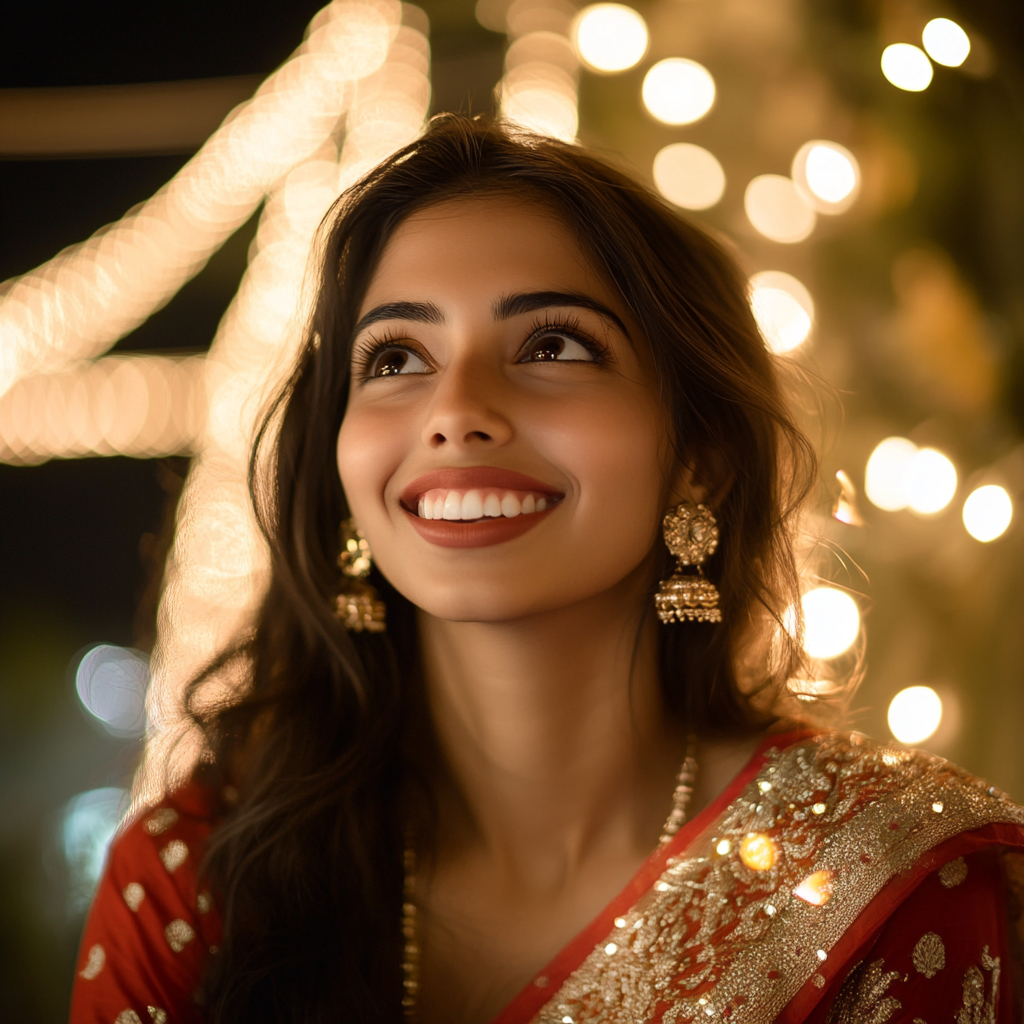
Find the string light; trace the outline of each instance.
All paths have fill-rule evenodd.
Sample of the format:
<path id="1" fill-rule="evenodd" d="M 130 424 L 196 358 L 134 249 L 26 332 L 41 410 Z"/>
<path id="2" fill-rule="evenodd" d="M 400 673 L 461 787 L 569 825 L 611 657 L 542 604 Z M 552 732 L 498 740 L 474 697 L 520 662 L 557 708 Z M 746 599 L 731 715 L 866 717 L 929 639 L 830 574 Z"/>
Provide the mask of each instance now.
<path id="1" fill-rule="evenodd" d="M 922 448 L 915 453 L 907 465 L 906 494 L 908 507 L 921 514 L 934 514 L 945 508 L 955 495 L 957 484 L 957 473 L 952 461 L 944 454 L 933 448 Z"/>
<path id="2" fill-rule="evenodd" d="M 957 67 L 963 64 L 970 52 L 971 46 L 969 37 L 960 25 L 948 18 L 935 18 L 928 22 L 922 32 L 922 39 L 925 51 L 935 62 L 948 67 Z"/>
<path id="3" fill-rule="evenodd" d="M 707 209 L 718 203 L 725 191 L 726 179 L 722 165 L 714 155 L 706 149 L 690 143 L 673 143 L 661 149 L 655 157 L 652 169 L 654 182 L 660 193 L 671 202 L 683 208 L 695 210 Z"/>
<path id="4" fill-rule="evenodd" d="M 865 473 L 865 492 L 874 506 L 887 511 L 896 511 L 906 508 L 909 501 L 906 488 L 906 481 L 909 464 L 918 451 L 917 447 L 911 440 L 901 437 L 888 437 L 878 444 L 869 457 Z"/>
<path id="5" fill-rule="evenodd" d="M 833 215 L 845 212 L 855 201 L 860 185 L 859 165 L 851 152 L 837 143 L 821 140 L 805 143 L 798 151 L 792 165 L 792 178 L 794 182 L 817 212 Z"/>
<path id="6" fill-rule="evenodd" d="M 208 407 L 207 426 L 180 500 L 177 531 L 167 565 L 164 590 L 158 612 L 158 641 L 150 664 L 153 681 L 146 710 L 152 727 L 145 760 L 133 797 L 138 805 L 187 775 L 201 751 L 201 739 L 180 712 L 182 687 L 221 649 L 248 626 L 269 577 L 269 556 L 252 514 L 247 485 L 247 461 L 255 426 L 267 401 L 285 379 L 302 338 L 312 298 L 306 269 L 318 226 L 340 191 L 421 132 L 430 101 L 428 23 L 425 12 L 410 4 L 388 6 L 390 44 L 385 61 L 351 88 L 342 150 L 327 139 L 278 178 L 265 203 L 245 275 L 211 346 L 205 378 Z M 229 698 L 245 680 L 239 673 L 211 680 L 197 699 L 212 702 Z"/>
<path id="7" fill-rule="evenodd" d="M 925 90 L 931 82 L 933 75 L 932 65 L 924 51 L 912 44 L 898 43 L 886 46 L 881 58 L 881 66 L 883 74 L 890 83 L 904 91 L 919 92 Z"/>
<path id="8" fill-rule="evenodd" d="M 642 16 L 630 6 L 614 3 L 599 3 L 585 7 L 577 16 L 572 27 L 572 38 L 579 58 L 592 70 L 608 73 L 622 72 L 635 66 L 646 54 L 649 41 L 647 26 Z"/>
<path id="9" fill-rule="evenodd" d="M 895 695 L 889 706 L 887 718 L 890 731 L 899 742 L 906 744 L 916 744 L 924 741 L 933 735 L 941 723 L 943 712 L 942 700 L 933 688 L 926 686 L 913 686 L 904 689 Z"/>
<path id="10" fill-rule="evenodd" d="M 962 519 L 967 532 L 978 541 L 985 543 L 990 542 L 1003 535 L 1008 528 L 1013 518 L 1013 504 L 1009 494 L 1001 485 L 984 485 L 973 490 L 966 500 L 962 510 Z"/>
<path id="11" fill-rule="evenodd" d="M 744 197 L 744 208 L 750 223 L 759 233 L 776 242 L 791 244 L 805 240 L 813 231 L 816 224 L 816 214 L 790 178 L 773 174 L 765 174 L 754 178 L 748 185 Z"/>
<path id="12" fill-rule="evenodd" d="M 173 179 L 150 200 L 92 237 L 7 285 L 0 299 L 0 395 L 25 374 L 58 370 L 66 362 L 98 356 L 165 304 L 247 218 L 280 175 L 318 148 L 331 133 L 352 96 L 352 82 L 371 73 L 385 61 L 400 4 L 335 1 L 314 16 L 302 46 L 257 91 L 253 99 L 235 109 L 209 140 Z"/>
<path id="13" fill-rule="evenodd" d="M 804 632 L 803 637 L 803 649 L 813 658 L 828 660 L 844 653 L 854 644 L 860 629 L 860 613 L 856 602 L 845 592 L 832 587 L 822 586 L 813 589 L 804 594 L 801 601 Z M 796 636 L 797 621 L 794 609 L 790 607 L 783 618 L 790 635 Z"/>
<path id="14" fill-rule="evenodd" d="M 530 131 L 570 142 L 575 140 L 578 127 L 577 84 L 579 61 L 569 37 L 570 23 L 561 4 L 553 0 L 517 0 L 508 13 L 509 34 L 515 37 L 506 54 L 505 72 L 497 89 L 502 116 Z"/>
<path id="15" fill-rule="evenodd" d="M 38 374 L 23 378 L 0 397 L 0 463 L 37 464 L 53 458 L 123 455 L 146 458 L 195 452 L 204 430 L 206 415 L 205 379 L 206 361 L 202 355 L 192 357 L 117 354 L 95 361 L 77 362 L 58 374 Z"/>
<path id="16" fill-rule="evenodd" d="M 682 58 L 669 58 L 658 62 L 650 68 L 645 76 L 642 87 L 642 97 L 645 107 L 658 120 L 669 125 L 678 125 L 694 123 L 704 117 L 712 108 L 716 95 L 715 82 L 709 71 L 697 62 Z"/>
<path id="17" fill-rule="evenodd" d="M 812 328 L 814 317 L 814 305 L 812 297 L 804 285 L 793 276 L 779 271 L 761 271 L 750 278 L 750 299 L 755 318 L 769 348 L 778 355 L 797 348 L 806 340 Z"/>

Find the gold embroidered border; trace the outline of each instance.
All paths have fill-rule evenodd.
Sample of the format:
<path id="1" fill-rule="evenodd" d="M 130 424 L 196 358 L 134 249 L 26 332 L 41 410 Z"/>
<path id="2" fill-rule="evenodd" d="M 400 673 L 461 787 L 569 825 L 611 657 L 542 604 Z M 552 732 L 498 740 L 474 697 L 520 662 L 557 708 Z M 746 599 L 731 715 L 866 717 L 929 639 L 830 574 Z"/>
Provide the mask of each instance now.
<path id="1" fill-rule="evenodd" d="M 731 1024 L 770 1024 L 805 983 L 826 967 L 829 951 L 888 881 L 913 866 L 924 853 L 957 834 L 997 822 L 1024 824 L 1024 811 L 999 792 L 938 757 L 872 743 L 856 735 L 830 734 L 771 751 L 762 770 L 712 826 L 688 848 L 686 856 L 670 860 L 661 878 L 595 949 L 535 1017 L 535 1024 L 634 1024 L 650 1021 L 678 1024 L 726 1020 Z"/>

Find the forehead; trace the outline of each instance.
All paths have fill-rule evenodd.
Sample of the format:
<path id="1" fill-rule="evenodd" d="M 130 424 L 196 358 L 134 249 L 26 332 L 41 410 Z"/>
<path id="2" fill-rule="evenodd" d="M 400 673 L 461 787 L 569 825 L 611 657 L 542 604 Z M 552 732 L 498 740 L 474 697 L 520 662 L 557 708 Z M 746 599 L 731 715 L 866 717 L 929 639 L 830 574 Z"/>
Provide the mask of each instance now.
<path id="1" fill-rule="evenodd" d="M 363 303 L 362 313 L 383 301 L 411 297 L 409 292 L 436 289 L 454 295 L 480 291 L 489 303 L 496 294 L 535 290 L 584 291 L 610 299 L 615 291 L 585 255 L 572 231 L 556 214 L 531 201 L 501 196 L 452 200 L 415 212 L 398 226 L 385 247 Z"/>

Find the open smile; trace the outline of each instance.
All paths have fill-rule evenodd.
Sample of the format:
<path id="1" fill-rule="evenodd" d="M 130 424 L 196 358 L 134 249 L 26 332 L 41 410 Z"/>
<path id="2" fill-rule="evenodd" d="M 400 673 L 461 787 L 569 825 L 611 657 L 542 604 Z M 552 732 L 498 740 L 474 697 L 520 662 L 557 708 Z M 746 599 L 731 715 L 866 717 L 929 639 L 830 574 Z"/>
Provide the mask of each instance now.
<path id="1" fill-rule="evenodd" d="M 543 482 L 514 471 L 488 467 L 468 467 L 439 470 L 424 474 L 404 488 L 401 495 L 401 504 L 418 533 L 428 542 L 445 547 L 469 547 L 488 546 L 510 540 L 528 531 L 556 507 L 564 497 L 564 493 Z"/>

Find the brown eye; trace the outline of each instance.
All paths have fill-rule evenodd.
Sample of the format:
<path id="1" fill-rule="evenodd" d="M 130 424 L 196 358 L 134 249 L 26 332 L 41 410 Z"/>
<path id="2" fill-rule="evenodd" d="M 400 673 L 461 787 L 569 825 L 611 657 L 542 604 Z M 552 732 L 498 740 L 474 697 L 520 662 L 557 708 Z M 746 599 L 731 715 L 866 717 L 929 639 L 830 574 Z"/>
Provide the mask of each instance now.
<path id="1" fill-rule="evenodd" d="M 394 348 L 382 352 L 374 362 L 369 375 L 375 378 L 406 374 L 420 374 L 430 371 L 424 360 L 414 353 L 406 349 Z"/>
<path id="2" fill-rule="evenodd" d="M 566 335 L 558 334 L 548 334 L 539 339 L 531 345 L 522 362 L 561 361 L 592 362 L 596 361 L 594 355 L 589 349 L 579 342 Z"/>

